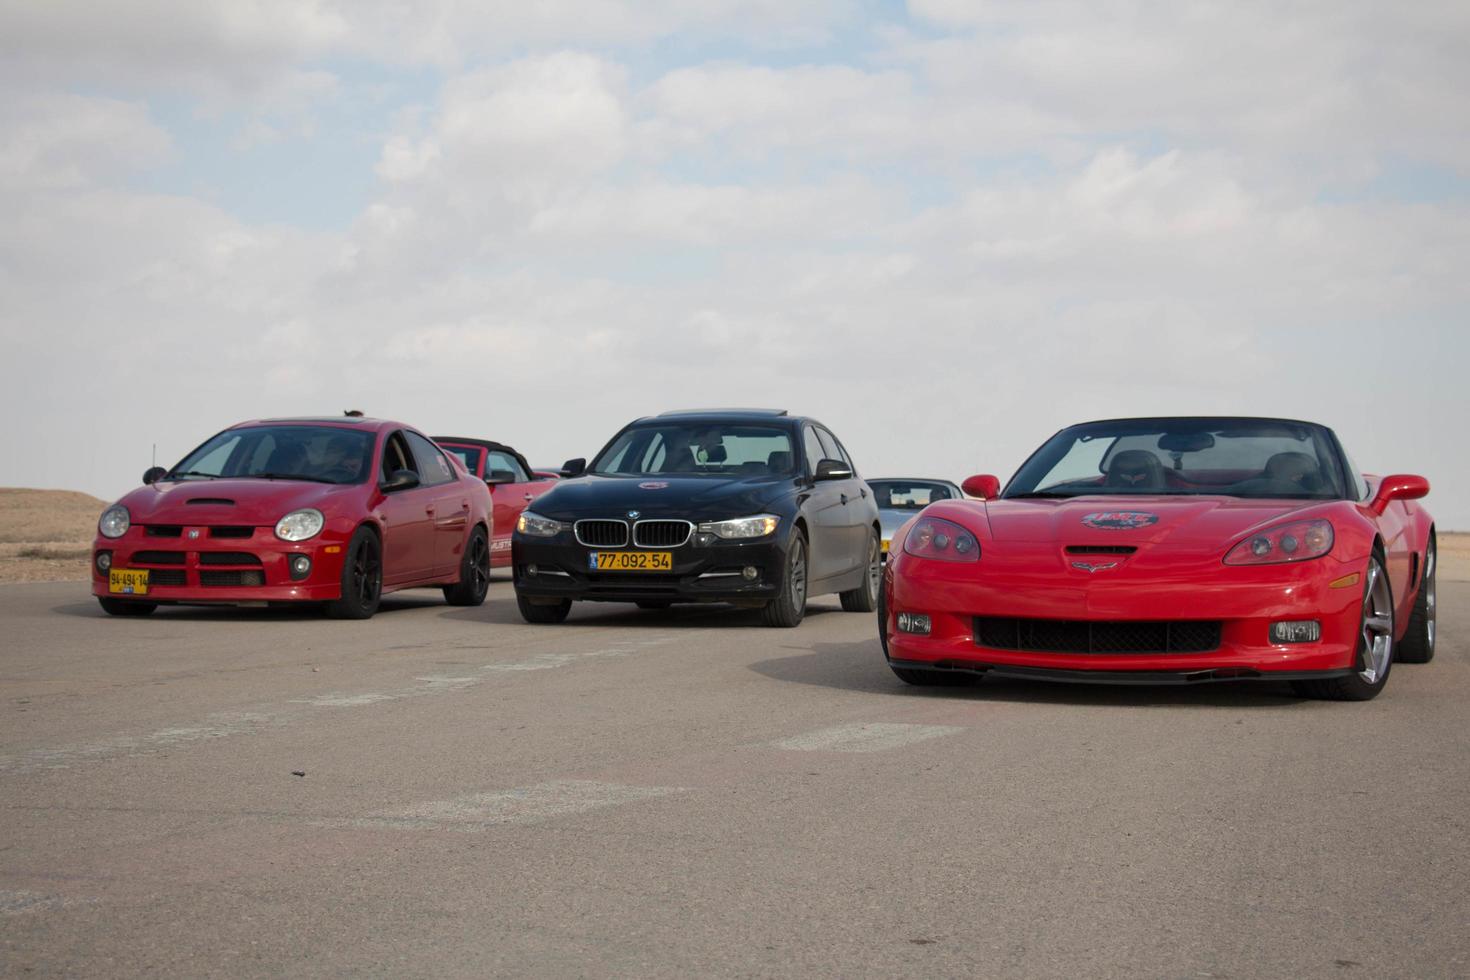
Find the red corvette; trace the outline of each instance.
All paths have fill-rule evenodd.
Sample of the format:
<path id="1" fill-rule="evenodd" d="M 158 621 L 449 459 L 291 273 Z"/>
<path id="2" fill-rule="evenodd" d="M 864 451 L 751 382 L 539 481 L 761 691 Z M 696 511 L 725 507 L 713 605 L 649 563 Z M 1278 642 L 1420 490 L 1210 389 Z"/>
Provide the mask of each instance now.
<path id="1" fill-rule="evenodd" d="M 445 450 L 459 458 L 470 475 L 480 478 L 490 489 L 494 507 L 494 517 L 491 541 L 492 565 L 497 568 L 511 565 L 511 538 L 520 515 L 532 501 L 555 486 L 558 478 L 532 469 L 521 454 L 508 445 L 483 439 L 440 436 L 433 439 Z"/>
<path id="2" fill-rule="evenodd" d="M 994 476 L 971 477 L 963 490 L 985 500 L 946 500 L 930 505 L 895 533 L 885 574 L 878 628 L 888 663 L 900 679 L 912 684 L 946 684 L 986 675 L 1110 683 L 1180 683 L 1243 679 L 1288 680 L 1302 696 L 1365 701 L 1382 691 L 1394 662 L 1428 662 L 1435 648 L 1435 532 L 1431 515 L 1415 502 L 1430 490 L 1419 475 L 1361 476 L 1331 429 L 1311 423 L 1259 418 L 1163 418 L 1095 422 L 1064 429 L 1035 452 L 1001 493 Z"/>
<path id="3" fill-rule="evenodd" d="M 489 585 L 491 501 L 484 482 L 466 474 L 424 435 L 398 423 L 357 417 L 252 421 L 224 430 L 201 445 L 169 471 L 156 466 L 143 475 L 145 483 L 102 513 L 93 552 L 93 591 L 105 611 L 114 615 L 148 615 L 160 604 L 257 604 L 280 602 L 322 602 L 331 616 L 355 619 L 372 617 L 383 593 L 411 587 L 440 586 L 451 605 L 481 605 Z"/>

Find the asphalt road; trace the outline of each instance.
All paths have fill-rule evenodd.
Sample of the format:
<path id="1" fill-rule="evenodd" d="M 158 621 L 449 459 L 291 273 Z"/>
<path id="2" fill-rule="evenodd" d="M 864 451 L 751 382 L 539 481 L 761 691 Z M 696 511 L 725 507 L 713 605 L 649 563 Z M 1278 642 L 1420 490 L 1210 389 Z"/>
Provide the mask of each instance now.
<path id="1" fill-rule="evenodd" d="M 768 630 L 743 611 L 579 606 L 561 628 L 522 625 L 505 581 L 482 609 L 449 609 L 428 592 L 388 599 L 376 620 L 352 624 L 272 611 L 165 610 L 147 620 L 107 620 L 79 584 L 0 587 L 0 972 L 7 976 L 588 976 L 1445 977 L 1470 975 L 1470 584 L 1441 582 L 1441 648 L 1434 664 L 1395 667 L 1386 694 L 1366 705 L 1295 701 L 1278 685 L 1119 689 L 993 681 L 962 691 L 905 689 L 883 666 L 871 620 L 823 599 L 799 630 Z"/>

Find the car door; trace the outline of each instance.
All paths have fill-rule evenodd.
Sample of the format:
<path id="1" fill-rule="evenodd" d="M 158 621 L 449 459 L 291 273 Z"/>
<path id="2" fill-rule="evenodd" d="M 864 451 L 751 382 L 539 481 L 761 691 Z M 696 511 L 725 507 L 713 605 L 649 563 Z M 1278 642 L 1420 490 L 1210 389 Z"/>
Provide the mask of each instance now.
<path id="1" fill-rule="evenodd" d="M 804 423 L 802 430 L 805 478 L 808 482 L 807 500 L 803 507 L 808 519 L 810 553 L 808 559 L 811 580 L 815 583 L 841 574 L 847 568 L 845 554 L 846 514 L 840 484 L 845 481 L 814 481 L 815 472 L 821 459 L 828 458 L 814 427 Z"/>
<path id="2" fill-rule="evenodd" d="M 452 578 L 460 560 L 462 547 L 466 539 L 471 509 L 467 488 L 460 483 L 455 471 L 441 449 L 425 436 L 411 430 L 404 431 L 417 464 L 422 487 L 429 492 L 433 532 L 432 557 L 432 572 L 446 580 Z"/>
<path id="3" fill-rule="evenodd" d="M 503 450 L 491 449 L 487 451 L 484 473 L 487 479 L 496 471 L 512 473 L 513 482 L 490 486 L 494 507 L 495 525 L 492 543 L 492 563 L 505 565 L 510 559 L 511 537 L 520 515 L 535 499 L 556 484 L 553 480 L 535 480 L 520 460 L 513 454 Z"/>
<path id="4" fill-rule="evenodd" d="M 412 488 L 383 492 L 375 508 L 383 535 L 384 586 L 395 586 L 427 577 L 433 571 L 435 534 L 433 523 L 435 489 L 421 484 Z M 385 440 L 378 470 L 381 483 L 398 470 L 409 470 L 422 480 L 414 455 L 402 430 L 391 433 Z"/>
<path id="5" fill-rule="evenodd" d="M 841 444 L 831 432 L 823 427 L 816 427 L 817 435 L 828 458 L 840 460 L 850 469 L 851 476 L 844 480 L 831 481 L 838 491 L 841 506 L 840 517 L 842 546 L 840 571 L 849 571 L 866 565 L 872 515 L 868 504 L 870 495 L 867 486 L 860 478 L 852 461 Z"/>

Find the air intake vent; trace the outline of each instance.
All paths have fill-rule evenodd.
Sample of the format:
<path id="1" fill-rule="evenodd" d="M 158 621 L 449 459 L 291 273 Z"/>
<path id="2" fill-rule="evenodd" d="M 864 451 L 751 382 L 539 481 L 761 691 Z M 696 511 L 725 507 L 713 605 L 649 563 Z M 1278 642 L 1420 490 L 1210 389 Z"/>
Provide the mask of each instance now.
<path id="1" fill-rule="evenodd" d="M 647 520 L 634 523 L 633 538 L 635 546 L 643 548 L 678 547 L 686 543 L 693 531 L 695 525 L 685 520 Z"/>
<path id="2" fill-rule="evenodd" d="M 619 548 L 628 545 L 629 529 L 626 522 L 619 520 L 580 520 L 573 526 L 576 539 L 585 546 L 596 547 Z"/>
<path id="3" fill-rule="evenodd" d="M 235 506 L 235 500 L 224 498 L 217 498 L 199 497 L 190 499 L 185 502 L 189 505 Z"/>
<path id="4" fill-rule="evenodd" d="M 977 617 L 975 621 L 975 640 L 978 645 L 995 649 L 1078 654 L 1151 654 L 1208 652 L 1219 648 L 1222 624 L 1218 621 L 1072 621 L 992 617 Z"/>

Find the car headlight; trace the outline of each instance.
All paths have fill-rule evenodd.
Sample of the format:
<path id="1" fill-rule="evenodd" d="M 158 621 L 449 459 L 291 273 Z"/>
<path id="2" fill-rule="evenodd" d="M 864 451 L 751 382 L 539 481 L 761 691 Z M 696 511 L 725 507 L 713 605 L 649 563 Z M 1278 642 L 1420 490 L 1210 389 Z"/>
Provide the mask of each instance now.
<path id="1" fill-rule="evenodd" d="M 313 508 L 305 508 L 289 513 L 279 520 L 275 528 L 275 535 L 282 540 L 296 542 L 309 539 L 320 533 L 324 526 L 324 516 L 320 511 Z"/>
<path id="2" fill-rule="evenodd" d="M 1325 520 L 1318 519 L 1284 524 L 1251 535 L 1233 547 L 1223 559 L 1227 565 L 1251 565 L 1285 563 L 1317 558 L 1329 553 L 1334 542 L 1334 532 L 1331 524 Z"/>
<path id="3" fill-rule="evenodd" d="M 103 512 L 99 520 L 98 527 L 100 534 L 106 538 L 113 539 L 123 536 L 130 529 L 130 515 L 127 509 L 121 505 L 114 505 Z"/>
<path id="4" fill-rule="evenodd" d="M 776 515 L 763 514 L 754 516 L 713 522 L 701 523 L 697 529 L 703 533 L 711 533 L 722 539 L 730 540 L 751 539 L 769 536 L 775 532 L 780 520 Z"/>
<path id="5" fill-rule="evenodd" d="M 974 562 L 980 559 L 980 546 L 974 535 L 967 529 L 955 523 L 937 518 L 920 518 L 904 538 L 903 546 L 906 553 L 915 557 L 952 562 Z"/>
<path id="6" fill-rule="evenodd" d="M 516 529 L 520 533 L 537 537 L 552 537 L 562 532 L 566 527 L 565 523 L 549 519 L 529 511 L 523 511 L 518 519 Z"/>

